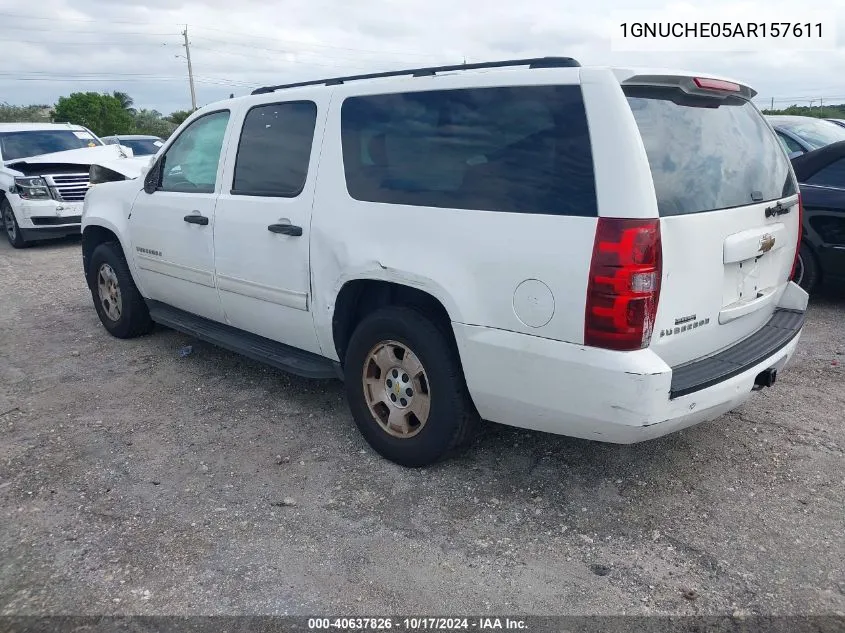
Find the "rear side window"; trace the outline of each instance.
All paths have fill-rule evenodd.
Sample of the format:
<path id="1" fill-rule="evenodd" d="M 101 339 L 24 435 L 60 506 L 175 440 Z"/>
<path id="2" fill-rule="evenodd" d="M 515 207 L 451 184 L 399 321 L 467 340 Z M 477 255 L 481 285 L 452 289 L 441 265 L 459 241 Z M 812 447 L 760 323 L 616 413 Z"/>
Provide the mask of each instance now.
<path id="1" fill-rule="evenodd" d="M 804 153 L 804 148 L 798 143 L 793 139 L 779 132 L 777 132 L 778 137 L 782 144 L 789 153 L 796 152 Z"/>
<path id="2" fill-rule="evenodd" d="M 584 106 L 579 86 L 530 86 L 430 91 L 347 98 L 342 107 L 342 141 L 345 173 L 349 195 L 358 200 L 394 204 L 521 213 L 597 216 L 597 207 L 591 149 Z"/>
<path id="3" fill-rule="evenodd" d="M 234 174 L 232 194 L 239 195 L 286 197 L 297 197 L 304 187 L 308 172 L 318 107 L 314 102 L 304 101 L 257 106 L 252 108 L 246 115 L 241 134 Z"/>
<path id="4" fill-rule="evenodd" d="M 797 193 L 797 187 L 791 174 L 789 162 L 778 140 L 754 106 L 746 100 L 733 96 L 717 100 L 711 97 L 690 96 L 675 88 L 629 87 L 625 91 L 645 146 L 655 187 L 660 216 L 670 216 L 717 210 L 779 199 Z"/>
<path id="5" fill-rule="evenodd" d="M 807 179 L 807 184 L 836 187 L 845 189 L 845 157 L 831 163 L 817 172 Z"/>

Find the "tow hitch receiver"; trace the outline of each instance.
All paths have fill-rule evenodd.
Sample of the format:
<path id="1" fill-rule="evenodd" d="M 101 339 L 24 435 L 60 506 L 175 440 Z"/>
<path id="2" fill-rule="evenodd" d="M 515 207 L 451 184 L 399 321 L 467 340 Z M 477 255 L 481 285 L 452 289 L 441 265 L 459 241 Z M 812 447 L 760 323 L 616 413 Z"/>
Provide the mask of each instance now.
<path id="1" fill-rule="evenodd" d="M 777 376 L 777 369 L 773 368 L 769 368 L 760 373 L 755 379 L 754 386 L 754 390 L 760 390 L 766 387 L 770 387 L 775 384 Z"/>

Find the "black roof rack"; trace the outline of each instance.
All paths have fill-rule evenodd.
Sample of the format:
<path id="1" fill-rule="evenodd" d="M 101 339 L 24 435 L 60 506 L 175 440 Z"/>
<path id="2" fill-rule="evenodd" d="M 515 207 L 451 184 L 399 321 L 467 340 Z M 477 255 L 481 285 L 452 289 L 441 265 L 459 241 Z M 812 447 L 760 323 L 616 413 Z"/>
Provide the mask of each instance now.
<path id="1" fill-rule="evenodd" d="M 534 68 L 580 67 L 580 63 L 575 59 L 567 57 L 544 57 L 540 58 L 533 58 L 509 60 L 419 68 L 347 76 L 307 81 L 274 86 L 268 86 L 254 89 L 252 95 L 272 93 L 276 90 L 322 84 L 329 86 L 341 84 L 352 81 L 410 75 L 415 76 L 430 76 L 440 72 L 448 72 L 462 70 L 469 70 L 518 66 L 527 66 Z"/>

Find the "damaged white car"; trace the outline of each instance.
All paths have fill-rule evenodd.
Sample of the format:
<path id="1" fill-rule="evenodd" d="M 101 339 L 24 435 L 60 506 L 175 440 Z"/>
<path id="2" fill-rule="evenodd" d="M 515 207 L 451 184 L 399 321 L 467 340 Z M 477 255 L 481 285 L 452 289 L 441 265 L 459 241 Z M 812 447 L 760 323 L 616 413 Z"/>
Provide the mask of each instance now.
<path id="1" fill-rule="evenodd" d="M 128 148 L 116 145 L 105 145 L 88 129 L 77 125 L 59 124 L 8 123 L 0 126 L 0 214 L 7 238 L 13 247 L 22 248 L 37 240 L 58 238 L 79 233 L 83 200 L 91 184 L 92 165 L 103 181 L 138 177 L 150 160 L 150 156 L 134 158 Z"/>

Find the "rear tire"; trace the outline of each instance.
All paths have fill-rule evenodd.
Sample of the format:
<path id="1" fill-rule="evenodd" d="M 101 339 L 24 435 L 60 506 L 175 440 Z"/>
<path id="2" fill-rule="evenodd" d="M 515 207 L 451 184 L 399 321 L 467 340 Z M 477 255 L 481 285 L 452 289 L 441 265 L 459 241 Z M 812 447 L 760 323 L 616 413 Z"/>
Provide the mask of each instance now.
<path id="1" fill-rule="evenodd" d="M 437 462 L 470 440 L 480 419 L 468 393 L 457 352 L 448 336 L 428 318 L 416 310 L 405 307 L 385 307 L 367 316 L 358 326 L 352 336 L 347 349 L 344 368 L 347 397 L 356 425 L 372 448 L 386 459 L 407 467 L 421 467 Z"/>
<path id="2" fill-rule="evenodd" d="M 28 242 L 24 240 L 10 203 L 7 199 L 3 198 L 2 202 L 0 202 L 0 216 L 7 239 L 13 248 L 19 249 L 28 247 Z"/>
<path id="3" fill-rule="evenodd" d="M 807 292 L 810 294 L 819 281 L 819 267 L 815 256 L 812 250 L 806 243 L 802 242 L 799 252 L 795 273 L 793 280 L 796 283 Z"/>
<path id="4" fill-rule="evenodd" d="M 105 328 L 115 337 L 125 339 L 139 336 L 149 333 L 153 326 L 146 303 L 135 285 L 120 245 L 115 242 L 107 242 L 97 246 L 92 254 L 87 275 L 96 310 Z"/>

